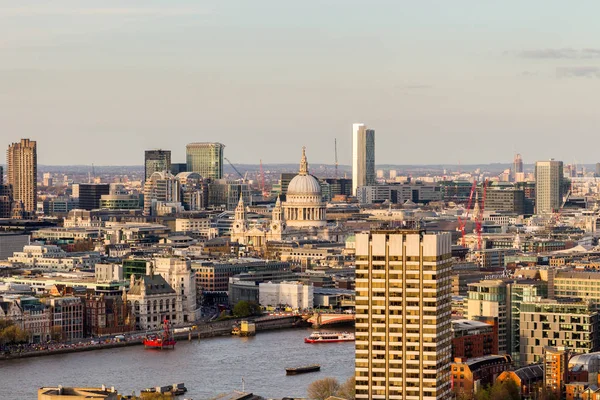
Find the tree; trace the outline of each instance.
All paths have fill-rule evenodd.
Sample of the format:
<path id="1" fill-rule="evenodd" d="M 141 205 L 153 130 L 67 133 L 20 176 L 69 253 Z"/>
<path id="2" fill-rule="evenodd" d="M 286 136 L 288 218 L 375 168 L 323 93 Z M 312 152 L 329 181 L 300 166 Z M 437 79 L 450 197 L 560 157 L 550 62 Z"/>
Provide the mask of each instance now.
<path id="1" fill-rule="evenodd" d="M 51 339 L 54 341 L 60 341 L 62 338 L 62 330 L 60 326 L 53 326 L 51 329 Z"/>
<path id="2" fill-rule="evenodd" d="M 355 391 L 355 377 L 353 376 L 347 380 L 342 384 L 340 386 L 337 392 L 337 396 L 344 398 L 348 400 L 354 400 L 356 392 Z"/>
<path id="3" fill-rule="evenodd" d="M 11 321 L 10 320 L 10 324 L 4 324 L 4 328 L 0 330 L 0 344 L 12 344 L 23 343 L 28 341 L 29 337 L 28 333 L 20 328 Z"/>
<path id="4" fill-rule="evenodd" d="M 253 301 L 248 302 L 248 303 L 250 307 L 251 315 L 262 315 L 262 310 L 259 304 Z"/>
<path id="5" fill-rule="evenodd" d="M 308 388 L 308 395 L 310 399 L 317 400 L 324 400 L 329 397 L 337 394 L 340 388 L 340 383 L 334 378 L 328 377 L 323 379 L 315 381 L 310 384 Z"/>
<path id="6" fill-rule="evenodd" d="M 509 379 L 505 381 L 504 380 L 503 384 L 507 390 L 510 399 L 513 400 L 520 400 L 521 398 L 520 391 L 519 387 L 515 381 L 511 379 Z"/>
<path id="7" fill-rule="evenodd" d="M 239 317 L 243 318 L 252 315 L 252 310 L 248 301 L 240 301 L 234 306 L 233 310 L 233 314 L 235 317 Z"/>
<path id="8" fill-rule="evenodd" d="M 490 400 L 490 392 L 489 388 L 480 388 L 475 394 L 474 399 L 477 400 Z"/>

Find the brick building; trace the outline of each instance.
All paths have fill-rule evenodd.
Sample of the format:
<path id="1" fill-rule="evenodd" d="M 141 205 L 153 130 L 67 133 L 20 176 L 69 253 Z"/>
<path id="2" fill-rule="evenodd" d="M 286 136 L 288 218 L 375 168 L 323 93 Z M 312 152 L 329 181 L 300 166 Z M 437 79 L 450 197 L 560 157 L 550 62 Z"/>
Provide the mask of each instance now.
<path id="1" fill-rule="evenodd" d="M 473 358 L 486 356 L 487 355 L 498 354 L 498 345 L 497 324 L 493 325 L 493 318 L 490 324 L 483 322 L 464 319 L 451 321 L 454 334 L 452 341 L 452 352 L 453 358 L 459 357 L 468 359 Z"/>
<path id="2" fill-rule="evenodd" d="M 451 364 L 451 378 L 453 391 L 458 396 L 464 396 L 471 399 L 478 389 L 494 383 L 495 380 L 500 374 L 509 369 L 512 363 L 512 358 L 508 355 L 487 355 L 487 356 L 475 358 L 467 360 L 458 358 Z"/>
<path id="3" fill-rule="evenodd" d="M 108 334 L 115 334 L 128 332 L 134 330 L 133 321 L 131 317 L 131 305 L 128 304 L 126 294 L 122 297 L 107 297 L 88 294 L 84 299 L 85 305 L 85 319 L 84 330 L 86 336 L 96 336 Z"/>

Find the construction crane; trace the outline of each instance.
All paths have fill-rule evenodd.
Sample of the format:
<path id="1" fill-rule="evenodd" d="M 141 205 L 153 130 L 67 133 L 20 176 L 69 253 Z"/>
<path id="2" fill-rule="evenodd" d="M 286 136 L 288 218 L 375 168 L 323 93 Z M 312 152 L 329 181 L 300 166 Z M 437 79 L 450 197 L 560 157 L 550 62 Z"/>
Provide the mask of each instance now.
<path id="1" fill-rule="evenodd" d="M 458 218 L 459 224 L 459 228 L 461 232 L 462 238 L 462 246 L 464 247 L 466 246 L 465 233 L 465 227 L 466 223 L 468 220 L 469 213 L 472 205 L 473 197 L 476 190 L 477 184 L 476 180 L 474 180 L 471 189 L 465 215 L 464 220 L 460 218 L 460 215 Z"/>
<path id="2" fill-rule="evenodd" d="M 337 144 L 337 140 L 338 139 L 334 138 L 334 143 L 335 161 L 335 179 L 339 178 L 338 177 L 338 161 Z"/>
<path id="3" fill-rule="evenodd" d="M 231 162 L 228 158 L 224 158 L 234 170 L 240 177 L 241 178 L 244 183 L 245 181 L 245 177 L 240 172 Z"/>
<path id="4" fill-rule="evenodd" d="M 487 178 L 483 184 L 483 194 L 482 199 L 480 205 L 480 211 L 477 217 L 476 222 L 476 228 L 478 243 L 478 250 L 482 250 L 482 231 L 483 217 L 485 209 L 485 203 L 487 194 L 488 180 Z"/>

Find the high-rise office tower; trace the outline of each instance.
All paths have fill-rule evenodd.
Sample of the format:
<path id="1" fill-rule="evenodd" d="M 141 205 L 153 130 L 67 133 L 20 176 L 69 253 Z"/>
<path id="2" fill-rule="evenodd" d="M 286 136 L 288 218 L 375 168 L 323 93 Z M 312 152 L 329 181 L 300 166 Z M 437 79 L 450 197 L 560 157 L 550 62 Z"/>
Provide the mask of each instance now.
<path id="1" fill-rule="evenodd" d="M 13 201 L 22 203 L 24 211 L 28 213 L 35 213 L 37 205 L 37 149 L 36 142 L 28 139 L 21 139 L 20 143 L 14 143 L 9 146 L 7 153 L 8 178 L 7 183 L 12 186 Z"/>
<path id="2" fill-rule="evenodd" d="M 361 186 L 370 186 L 375 184 L 375 131 L 371 129 L 367 129 L 365 125 L 361 123 L 357 123 L 353 125 L 353 162 L 352 166 L 353 190 L 353 195 L 356 196 L 357 188 Z"/>
<path id="3" fill-rule="evenodd" d="M 191 143 L 186 146 L 186 150 L 187 172 L 197 172 L 204 178 L 217 179 L 221 179 L 223 174 L 223 151 L 225 146 L 220 143 Z"/>
<path id="4" fill-rule="evenodd" d="M 523 161 L 521 155 L 522 154 L 516 154 L 514 159 L 512 173 L 512 182 L 516 182 L 519 175 L 517 174 L 521 174 L 524 172 L 523 169 Z"/>
<path id="5" fill-rule="evenodd" d="M 561 207 L 562 199 L 563 165 L 563 161 L 548 160 L 550 161 L 537 161 L 535 167 L 536 193 L 536 214 L 546 214 L 555 212 Z"/>
<path id="6" fill-rule="evenodd" d="M 89 183 L 85 184 L 83 183 L 78 185 L 79 208 L 83 210 L 95 210 L 100 208 L 100 202 L 102 195 L 108 195 L 110 192 L 110 184 L 99 184 Z"/>
<path id="7" fill-rule="evenodd" d="M 158 172 L 171 171 L 171 150 L 145 150 L 145 180 L 148 180 L 154 172 Z"/>
<path id="8" fill-rule="evenodd" d="M 12 193 L 11 186 L 7 184 L 4 184 L 3 169 L 0 165 L 0 218 L 10 218 L 12 209 Z"/>
<path id="9" fill-rule="evenodd" d="M 595 168 L 595 177 L 600 177 L 600 163 L 596 163 Z"/>
<path id="10" fill-rule="evenodd" d="M 355 370 L 357 399 L 376 399 L 439 400 L 451 398 L 450 375 L 451 349 L 451 237 L 449 233 L 433 234 L 417 231 L 372 231 L 356 234 L 356 351 Z"/>

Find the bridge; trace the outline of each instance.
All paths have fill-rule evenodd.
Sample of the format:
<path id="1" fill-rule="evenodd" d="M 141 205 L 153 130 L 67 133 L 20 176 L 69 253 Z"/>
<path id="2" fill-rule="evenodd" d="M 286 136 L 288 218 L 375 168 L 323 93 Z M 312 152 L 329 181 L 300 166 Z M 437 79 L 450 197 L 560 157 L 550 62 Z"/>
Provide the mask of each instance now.
<path id="1" fill-rule="evenodd" d="M 342 324 L 354 323 L 355 319 L 355 314 L 337 313 L 316 313 L 306 320 L 312 324 L 314 328 L 318 328 L 329 325 Z"/>

